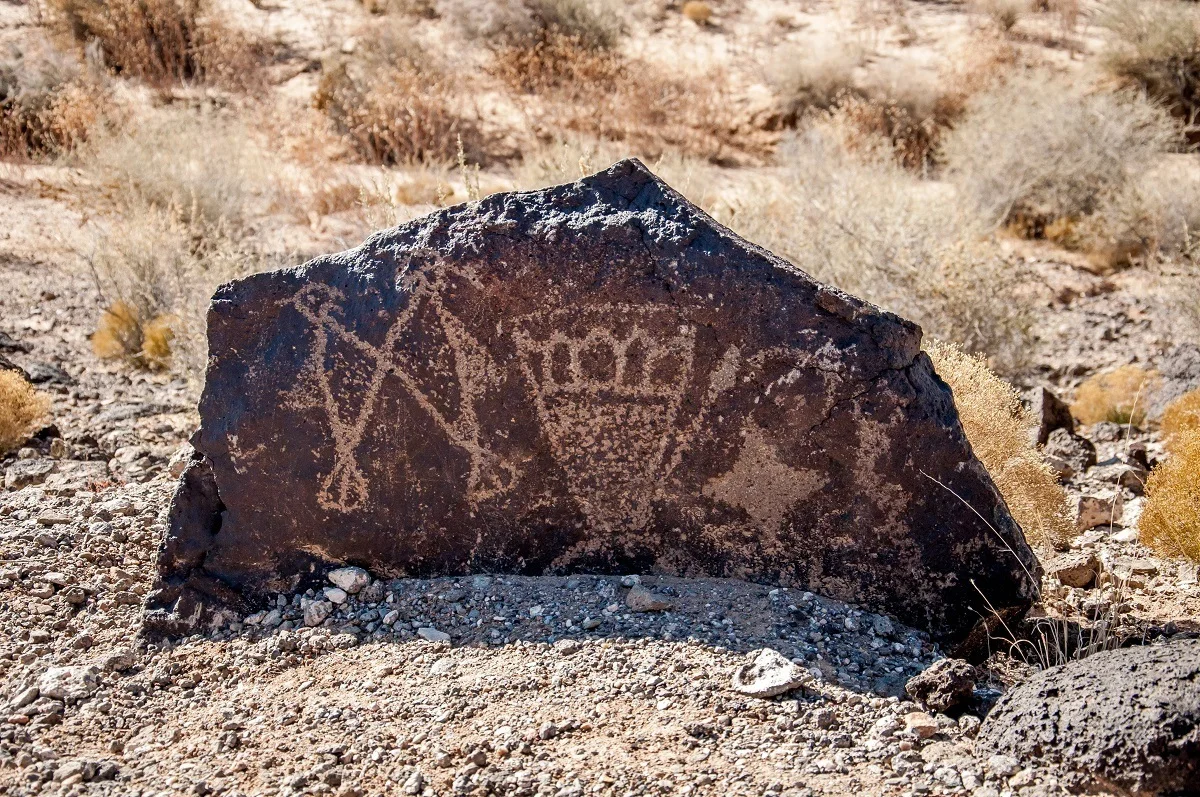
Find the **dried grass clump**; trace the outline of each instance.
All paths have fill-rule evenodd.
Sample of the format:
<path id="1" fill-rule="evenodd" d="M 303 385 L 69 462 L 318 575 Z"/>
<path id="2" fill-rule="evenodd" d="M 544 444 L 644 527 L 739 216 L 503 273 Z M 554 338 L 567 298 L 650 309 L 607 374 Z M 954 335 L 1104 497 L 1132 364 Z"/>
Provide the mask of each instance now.
<path id="1" fill-rule="evenodd" d="M 994 480 L 1012 514 L 1032 543 L 1062 548 L 1074 534 L 1074 525 L 1066 494 L 1054 474 L 1030 441 L 1036 421 L 1022 403 L 1018 391 L 991 371 L 982 358 L 968 355 L 955 345 L 932 341 L 925 346 L 937 373 L 952 389 L 960 420 L 973 450 Z"/>
<path id="2" fill-rule="evenodd" d="M 1007 32 L 1012 30 L 1029 9 L 1029 4 L 1024 0 L 976 0 L 976 6 L 981 13 L 985 15 L 1002 31 Z"/>
<path id="3" fill-rule="evenodd" d="M 1147 480 L 1146 489 L 1147 501 L 1139 522 L 1139 538 L 1143 543 L 1165 555 L 1185 557 L 1193 561 L 1200 561 L 1200 434 L 1194 429 L 1181 435 L 1173 444 L 1169 458 L 1154 469 Z"/>
<path id="4" fill-rule="evenodd" d="M 1095 20 L 1110 33 L 1109 42 L 1101 57 L 1105 67 L 1116 77 L 1140 88 L 1164 104 L 1176 115 L 1192 124 L 1200 113 L 1200 9 L 1195 4 L 1168 0 L 1108 0 L 1101 8 Z"/>
<path id="5" fill-rule="evenodd" d="M 933 166 L 940 141 L 951 120 L 941 117 L 936 108 L 923 109 L 917 105 L 894 98 L 870 99 L 854 95 L 845 95 L 829 113 L 829 119 L 841 133 L 842 143 L 852 151 L 872 148 L 880 138 L 888 141 L 896 158 L 906 169 L 921 171 Z"/>
<path id="6" fill-rule="evenodd" d="M 249 130 L 237 120 L 216 116 L 199 116 L 182 110 L 143 115 L 133 126 L 96 135 L 79 156 L 84 167 L 120 204 L 147 205 L 172 213 L 186 223 L 200 228 L 241 228 L 256 206 L 267 204 L 272 190 L 270 158 L 256 144 Z"/>
<path id="7" fill-rule="evenodd" d="M 768 76 L 779 98 L 785 125 L 794 126 L 810 111 L 831 109 L 842 97 L 856 93 L 855 72 L 865 61 L 866 51 L 852 42 L 843 42 L 838 45 L 821 48 L 787 48 L 773 57 Z"/>
<path id="8" fill-rule="evenodd" d="M 1196 389 L 1181 395 L 1169 403 L 1165 409 L 1160 424 L 1160 432 L 1167 446 L 1172 449 L 1190 436 L 1200 436 L 1200 389 Z"/>
<path id="9" fill-rule="evenodd" d="M 93 349 L 98 357 L 124 359 L 134 366 L 157 369 L 169 367 L 188 376 L 200 378 L 206 359 L 205 318 L 209 300 L 217 285 L 261 268 L 262 257 L 232 238 L 211 231 L 198 240 L 195 229 L 168 212 L 149 206 L 130 206 L 98 235 L 94 252 L 89 253 L 89 263 L 107 301 L 92 338 Z"/>
<path id="10" fill-rule="evenodd" d="M 10 46 L 4 58 L 0 59 L 0 157 L 22 159 L 50 157 L 71 151 L 84 141 L 102 118 L 107 91 L 82 73 L 74 59 L 58 51 L 49 42 L 35 40 L 25 47 Z"/>
<path id="11" fill-rule="evenodd" d="M 1137 176 L 1179 143 L 1180 131 L 1168 114 L 1135 92 L 1085 94 L 1072 85 L 1045 75 L 1026 75 L 974 96 L 967 104 L 967 113 L 945 140 L 941 149 L 948 171 L 964 198 L 990 224 L 999 225 L 1032 219 L 1024 224 L 1039 231 L 1059 218 L 1080 219 L 1098 211 L 1107 202 L 1129 190 Z"/>
<path id="12" fill-rule="evenodd" d="M 1145 409 L 1150 393 L 1158 383 L 1158 374 L 1135 365 L 1124 365 L 1112 371 L 1096 375 L 1083 382 L 1076 391 L 1075 401 L 1071 406 L 1071 413 L 1085 425 L 1105 421 L 1142 427 L 1145 422 Z"/>
<path id="13" fill-rule="evenodd" d="M 200 82 L 242 90 L 258 88 L 262 86 L 261 69 L 265 56 L 264 48 L 244 33 L 227 25 L 218 18 L 207 0 L 49 0 L 51 20 L 81 46 L 97 46 L 105 65 L 120 76 L 140 79 L 155 87 L 190 82 Z"/>
<path id="14" fill-rule="evenodd" d="M 469 158 L 477 164 L 491 159 L 478 112 L 470 110 L 470 100 L 454 74 L 440 66 L 398 27 L 385 24 L 364 38 L 354 54 L 335 58 L 325 64 L 313 105 L 327 116 L 359 156 L 368 162 L 382 164 L 426 164 L 454 160 L 460 140 Z"/>
<path id="15" fill-rule="evenodd" d="M 584 47 L 595 50 L 612 49 L 618 44 L 625 31 L 625 23 L 613 0 L 493 0 L 486 2 L 475 0 L 443 0 L 444 14 L 455 20 L 469 37 L 485 40 L 492 47 L 522 46 L 531 47 L 553 36 L 561 36 L 578 40 Z"/>
<path id="16" fill-rule="evenodd" d="M 50 408 L 49 399 L 35 390 L 32 385 L 17 372 L 9 370 L 0 370 L 0 455 L 4 455 L 20 446 L 36 431 L 38 426 L 46 417 Z"/>
<path id="17" fill-rule="evenodd" d="M 93 352 L 101 359 L 125 358 L 140 366 L 155 370 L 166 368 L 171 364 L 171 342 L 175 336 L 171 325 L 178 320 L 173 316 L 163 315 L 148 319 L 144 318 L 139 308 L 123 300 L 119 300 L 103 310 L 95 331 L 91 337 Z"/>
<path id="18" fill-rule="evenodd" d="M 492 72 L 512 89 L 523 93 L 544 95 L 559 92 L 568 96 L 556 98 L 568 102 L 570 97 L 582 98 L 613 91 L 627 75 L 627 64 L 620 55 L 611 51 L 588 48 L 578 39 L 565 35 L 553 33 L 532 44 L 505 45 L 495 48 Z"/>
<path id="19" fill-rule="evenodd" d="M 811 275 L 920 323 L 931 336 L 954 342 L 971 351 L 985 352 L 1002 371 L 1018 368 L 1026 355 L 1032 303 L 1023 291 L 1027 275 L 1018 263 L 1004 261 L 983 237 L 975 218 L 962 210 L 953 192 L 919 179 L 899 165 L 886 141 L 850 154 L 829 130 L 818 126 L 802 133 L 783 150 L 780 181 L 769 180 L 721 201 L 712 212 L 731 227 L 796 264 Z"/>

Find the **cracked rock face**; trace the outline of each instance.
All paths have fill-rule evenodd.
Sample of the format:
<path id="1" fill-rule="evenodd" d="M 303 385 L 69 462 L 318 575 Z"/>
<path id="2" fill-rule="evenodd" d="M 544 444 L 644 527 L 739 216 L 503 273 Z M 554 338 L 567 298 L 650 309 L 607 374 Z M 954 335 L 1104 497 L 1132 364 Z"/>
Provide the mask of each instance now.
<path id="1" fill-rule="evenodd" d="M 948 389 L 934 374 L 914 325 L 819 283 L 719 225 L 632 160 L 578 182 L 531 193 L 504 194 L 445 210 L 375 236 L 357 249 L 227 284 L 215 295 L 209 316 L 210 357 L 195 458 L 181 478 L 147 616 L 151 633 L 179 633 L 212 621 L 219 611 L 312 582 L 337 563 L 360 566 L 381 577 L 503 572 L 526 574 L 579 572 L 707 575 L 804 588 L 887 612 L 949 644 L 963 641 L 992 606 L 1001 615 L 1022 612 L 1036 596 L 1037 564 L 988 475 L 969 450 Z"/>

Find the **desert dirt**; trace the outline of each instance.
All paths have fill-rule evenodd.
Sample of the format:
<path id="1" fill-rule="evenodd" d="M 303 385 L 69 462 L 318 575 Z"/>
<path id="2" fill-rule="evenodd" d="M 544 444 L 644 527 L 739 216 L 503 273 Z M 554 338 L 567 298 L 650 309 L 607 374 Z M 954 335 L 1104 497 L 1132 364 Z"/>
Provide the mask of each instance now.
<path id="1" fill-rule="evenodd" d="M 1096 554 L 1097 587 L 1066 587 L 1048 572 L 1033 623 L 1044 623 L 1050 641 L 1022 661 L 1002 638 L 982 670 L 974 703 L 956 718 L 925 711 L 902 695 L 905 681 L 945 655 L 919 632 L 865 609 L 796 590 L 720 580 L 683 580 L 657 576 L 477 577 L 372 582 L 313 625 L 305 621 L 321 595 L 286 595 L 210 635 L 148 645 L 141 635 L 142 612 L 175 483 L 198 422 L 196 377 L 97 358 L 89 341 L 109 300 L 88 259 L 121 212 L 88 170 L 68 160 L 50 163 L 0 163 L 0 353 L 39 378 L 55 429 L 5 457 L 0 510 L 0 794 L 573 795 L 1055 795 L 1066 791 L 1058 776 L 977 750 L 973 738 L 991 701 L 1038 666 L 1058 663 L 1062 638 L 1088 626 L 1100 647 L 1200 632 L 1200 591 L 1195 563 L 1158 554 L 1138 542 L 1135 522 L 1144 499 L 1116 482 L 1136 440 L 1155 458 L 1165 454 L 1157 432 L 1083 427 L 1097 447 L 1099 465 L 1066 481 L 1070 496 L 1121 497 L 1122 508 L 1071 541 L 1071 552 L 1042 551 L 1046 563 L 1065 554 Z M 696 26 L 669 4 L 637 5 L 625 47 L 651 63 L 720 66 L 747 118 L 768 113 L 762 54 L 783 42 L 809 48 L 850 37 L 869 52 L 872 73 L 936 75 L 945 54 L 970 43 L 981 17 L 963 4 L 790 2 L 718 3 L 713 25 Z M 1084 258 L 1040 241 L 1009 240 L 1006 255 L 1031 269 L 1035 311 L 1029 361 L 1013 381 L 1069 394 L 1086 376 L 1130 363 L 1149 364 L 1179 338 L 1177 315 L 1149 268 L 1099 274 Z M 228 3 L 237 24 L 282 44 L 266 96 L 244 115 L 265 119 L 264 146 L 289 152 L 288 170 L 304 172 L 329 137 L 273 124 L 282 118 L 302 129 L 322 56 L 348 50 L 374 18 L 350 0 L 298 3 Z M 356 244 L 378 220 L 360 209 L 318 214 L 266 202 L 251 223 L 263 249 L 289 263 Z M 1065 36 L 1050 16 L 1022 23 L 1016 46 L 1057 70 L 1081 71 L 1099 46 L 1099 33 L 1085 25 Z M 762 647 L 780 651 L 804 671 L 805 685 L 768 699 L 737 692 L 734 673 Z M 516 153 L 536 145 L 514 104 L 481 77 L 480 103 Z M 225 97 L 202 88 L 177 89 L 169 98 L 123 86 L 136 108 L 160 103 L 225 112 Z M 0 44 L 21 43 L 39 34 L 30 5 L 0 6 Z M 385 171 L 340 159 L 317 165 L 339 180 L 380 177 Z M 774 167 L 751 147 L 727 164 L 733 175 L 771 174 Z M 485 190 L 512 188 L 519 178 L 502 164 L 479 176 Z M 455 202 L 467 199 L 470 182 L 451 167 L 437 173 Z M 416 23 L 428 42 L 453 35 L 445 17 Z M 645 612 L 632 608 L 644 586 L 663 602 Z M 416 186 L 427 174 L 400 170 L 387 178 Z M 433 206 L 421 199 L 396 211 L 407 218 Z M 755 133 L 769 143 L 778 133 L 765 123 Z"/>

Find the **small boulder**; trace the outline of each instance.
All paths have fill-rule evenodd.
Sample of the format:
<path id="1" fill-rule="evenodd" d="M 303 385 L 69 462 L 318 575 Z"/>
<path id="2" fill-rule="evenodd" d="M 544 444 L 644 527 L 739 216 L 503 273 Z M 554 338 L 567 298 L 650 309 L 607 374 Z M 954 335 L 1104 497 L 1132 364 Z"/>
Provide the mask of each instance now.
<path id="1" fill-rule="evenodd" d="M 917 703 L 930 710 L 944 713 L 968 705 L 974 690 L 977 673 L 972 665 L 961 659 L 947 658 L 937 662 L 907 682 L 905 690 Z"/>
<path id="2" fill-rule="evenodd" d="M 1060 429 L 1071 433 L 1075 432 L 1075 422 L 1068 405 L 1045 387 L 1037 387 L 1027 393 L 1026 397 L 1037 426 L 1034 432 L 1036 443 L 1045 446 L 1051 433 Z"/>
<path id="3" fill-rule="evenodd" d="M 797 665 L 776 651 L 768 648 L 764 648 L 748 654 L 746 663 L 735 672 L 733 678 L 733 689 L 740 693 L 756 697 L 767 698 L 782 694 L 802 687 L 814 679 L 809 671 Z"/>
<path id="4" fill-rule="evenodd" d="M 672 608 L 672 603 L 664 597 L 639 584 L 632 587 L 626 597 L 626 604 L 632 612 L 650 612 L 665 611 Z"/>
<path id="5" fill-rule="evenodd" d="M 1060 555 L 1055 557 L 1044 564 L 1046 572 L 1049 576 L 1056 578 L 1066 586 L 1076 588 L 1088 588 L 1093 585 L 1100 568 L 1100 563 L 1095 553 L 1089 552 L 1076 552 Z"/>
<path id="6" fill-rule="evenodd" d="M 1082 473 L 1097 463 L 1096 447 L 1087 439 L 1065 428 L 1058 428 L 1048 433 L 1047 441 L 1044 445 L 1043 452 L 1048 459 L 1060 461 L 1076 474 Z"/>
<path id="7" fill-rule="evenodd" d="M 370 577 L 366 570 L 358 567 L 343 567 L 330 571 L 327 577 L 334 585 L 349 594 L 356 594 L 370 582 Z"/>
<path id="8" fill-rule="evenodd" d="M 1075 506 L 1076 529 L 1081 532 L 1103 525 L 1117 525 L 1121 523 L 1123 515 L 1123 498 L 1119 493 L 1111 497 L 1089 496 L 1081 496 L 1074 502 Z"/>
<path id="9" fill-rule="evenodd" d="M 1042 671 L 1004 695 L 985 720 L 978 739 L 979 752 L 1012 757 L 1024 764 L 1053 770 L 1074 788 L 1129 791 L 1140 794 L 1193 793 L 1200 776 L 1200 640 L 1182 639 L 1159 645 L 1100 652 L 1087 658 Z"/>
<path id="10" fill-rule="evenodd" d="M 418 636 L 427 641 L 432 642 L 451 642 L 450 635 L 432 627 L 419 627 L 416 632 Z"/>
<path id="11" fill-rule="evenodd" d="M 89 698 L 98 688 L 97 668 L 88 666 L 54 667 L 46 671 L 38 682 L 38 689 L 41 697 L 73 702 Z"/>
<path id="12" fill-rule="evenodd" d="M 939 730 L 936 720 L 932 716 L 925 712 L 913 712 L 906 714 L 903 718 L 906 731 L 914 733 L 919 739 L 927 739 L 937 734 Z"/>

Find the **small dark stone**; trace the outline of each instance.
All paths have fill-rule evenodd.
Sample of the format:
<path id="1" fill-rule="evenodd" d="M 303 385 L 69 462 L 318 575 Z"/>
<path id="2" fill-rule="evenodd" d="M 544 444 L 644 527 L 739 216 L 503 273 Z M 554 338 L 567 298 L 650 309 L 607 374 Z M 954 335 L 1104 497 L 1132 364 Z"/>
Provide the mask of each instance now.
<path id="1" fill-rule="evenodd" d="M 0 351 L 13 351 L 26 353 L 32 350 L 32 345 L 22 341 L 18 341 L 7 333 L 0 331 Z"/>
<path id="2" fill-rule="evenodd" d="M 26 367 L 29 381 L 35 384 L 47 384 L 70 385 L 75 384 L 75 379 L 63 369 L 52 364 L 41 362 L 31 362 Z"/>
<path id="3" fill-rule="evenodd" d="M 945 713 L 966 707 L 971 700 L 977 676 L 977 670 L 965 660 L 948 658 L 936 662 L 927 669 L 910 679 L 905 686 L 906 693 L 916 702 L 928 710 Z"/>
<path id="4" fill-rule="evenodd" d="M 1083 473 L 1086 469 L 1095 465 L 1097 461 L 1095 446 L 1087 439 L 1065 428 L 1060 428 L 1049 432 L 1043 451 L 1049 457 L 1054 457 L 1068 464 L 1075 473 Z"/>
<path id="5" fill-rule="evenodd" d="M 1066 781 L 1081 789 L 1126 790 L 1140 794 L 1193 794 L 1200 779 L 1200 646 L 1200 640 L 1176 640 L 1167 643 L 1098 653 L 1079 661 L 1041 671 L 1002 697 L 985 721 L 978 738 L 978 749 L 1013 756 L 1025 764 L 1058 769 Z"/>
<path id="6" fill-rule="evenodd" d="M 1037 596 L 1037 561 L 962 431 L 950 390 L 934 373 L 915 325 L 822 284 L 717 224 L 634 160 L 576 182 L 535 192 L 502 194 L 446 209 L 377 235 L 355 250 L 227 283 L 215 295 L 208 317 L 210 358 L 195 445 L 209 476 L 183 478 L 160 561 L 150 612 L 185 632 L 212 619 L 194 607 L 220 608 L 222 591 L 256 603 L 298 581 L 314 587 L 331 565 L 350 562 L 378 574 L 461 575 L 472 573 L 658 573 L 730 577 L 811 590 L 890 614 L 952 646 L 981 626 L 982 593 L 1001 616 L 1021 615 Z"/>
<path id="7" fill-rule="evenodd" d="M 1037 387 L 1025 396 L 1037 425 L 1034 433 L 1037 444 L 1045 445 L 1051 432 L 1062 428 L 1074 434 L 1075 422 L 1068 405 L 1045 387 Z"/>

